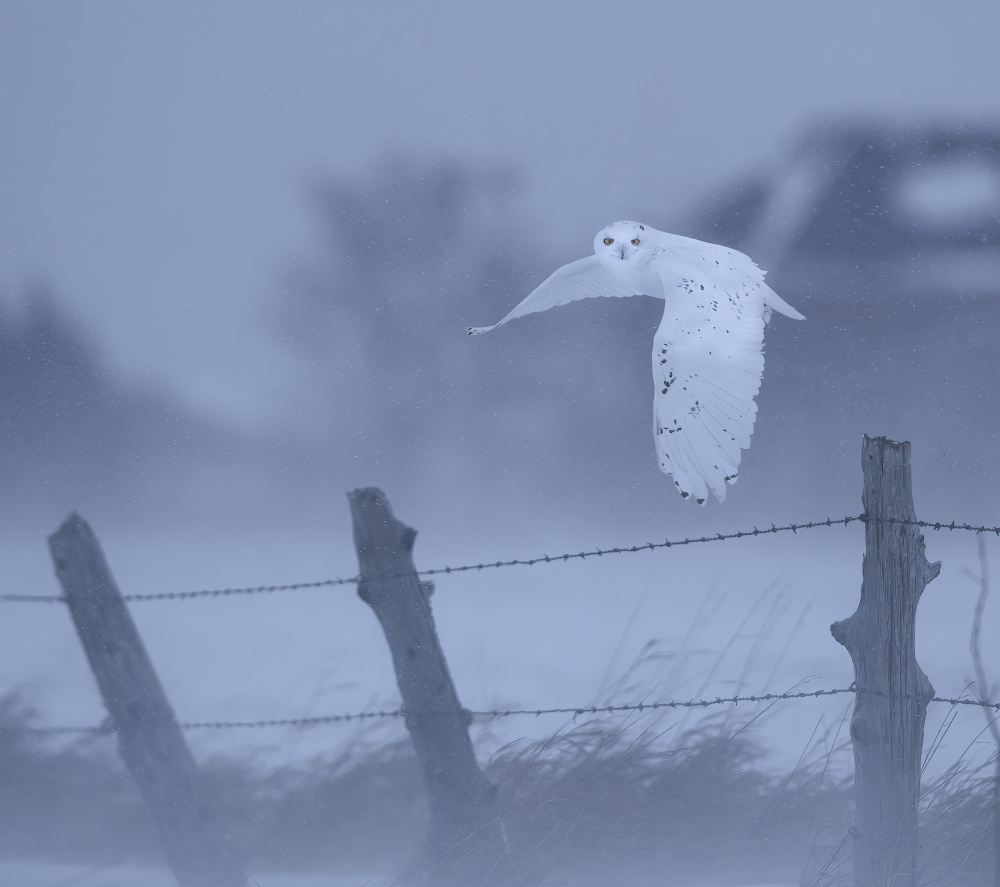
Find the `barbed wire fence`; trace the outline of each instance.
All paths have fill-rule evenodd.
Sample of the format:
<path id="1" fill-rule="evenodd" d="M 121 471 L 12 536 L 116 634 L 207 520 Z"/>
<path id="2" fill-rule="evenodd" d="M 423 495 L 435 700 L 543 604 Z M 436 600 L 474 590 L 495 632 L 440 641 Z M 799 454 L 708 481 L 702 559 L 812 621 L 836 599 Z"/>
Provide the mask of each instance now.
<path id="1" fill-rule="evenodd" d="M 429 577 L 544 564 L 562 564 L 574 561 L 769 535 L 876 521 L 938 531 L 960 531 L 1000 536 L 1000 526 L 973 525 L 968 523 L 876 518 L 861 514 L 856 515 L 723 533 L 631 545 L 589 549 L 583 551 L 432 568 L 416 571 L 419 577 Z M 705 708 L 713 706 L 780 701 L 857 693 L 853 687 L 791 693 L 765 693 L 752 695 L 599 706 L 595 705 L 530 709 L 501 709 L 467 712 L 471 718 L 481 722 L 517 716 L 563 715 L 572 717 L 622 713 L 645 713 L 660 710 Z M 276 593 L 327 587 L 357 586 L 361 576 L 355 575 L 303 582 L 121 595 L 124 601 L 134 603 L 177 601 Z M 396 709 L 247 721 L 212 721 L 180 722 L 184 730 L 256 729 L 286 727 L 307 727 L 377 720 L 406 719 L 408 712 L 403 708 Z M 30 728 L 29 732 L 40 735 L 113 733 L 113 727 L 107 723 L 95 726 L 54 726 Z M 0 603 L 67 603 L 64 595 L 0 594 Z M 935 696 L 929 701 L 957 706 L 973 706 L 1000 712 L 1000 702 L 988 702 L 977 699 Z"/>
<path id="2" fill-rule="evenodd" d="M 846 694 L 863 695 L 868 692 L 850 687 L 786 693 L 765 693 L 737 696 L 610 705 L 592 705 L 569 707 L 478 710 L 465 710 L 473 721 L 484 722 L 518 716 L 531 716 L 560 715 L 576 717 L 624 713 L 648 713 L 665 710 L 709 708 L 716 706 L 808 699 Z M 183 730 L 214 730 L 310 727 L 352 722 L 405 719 L 411 713 L 401 707 L 396 709 L 248 721 L 203 721 L 179 722 Z M 40 735 L 78 734 L 111 734 L 115 730 L 109 722 L 98 726 L 56 726 L 24 728 L 25 732 Z M 1000 703 L 962 697 L 932 696 L 928 702 L 947 704 L 953 706 L 968 706 L 992 710 L 1000 714 Z"/>

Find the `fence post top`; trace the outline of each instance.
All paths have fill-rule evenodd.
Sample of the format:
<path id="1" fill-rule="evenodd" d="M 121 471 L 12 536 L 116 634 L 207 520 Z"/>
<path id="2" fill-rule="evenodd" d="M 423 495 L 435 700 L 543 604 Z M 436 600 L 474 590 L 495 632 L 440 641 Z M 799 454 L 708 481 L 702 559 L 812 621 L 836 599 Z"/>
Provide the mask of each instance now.
<path id="1" fill-rule="evenodd" d="M 863 434 L 863 445 L 874 444 L 880 446 L 903 447 L 910 447 L 910 441 L 895 441 L 883 435 L 872 437 L 867 434 Z"/>
<path id="2" fill-rule="evenodd" d="M 85 533 L 93 535 L 93 531 L 88 522 L 82 517 L 78 511 L 72 510 L 59 526 L 48 538 L 52 542 L 58 539 L 62 539 L 70 535 Z"/>
<path id="3" fill-rule="evenodd" d="M 390 569 L 407 573 L 415 571 L 411 557 L 418 532 L 397 518 L 385 493 L 377 487 L 366 487 L 353 490 L 348 493 L 349 504 L 353 522 L 353 534 L 362 574 L 369 570 L 378 569 L 377 560 L 384 567 L 398 560 Z"/>

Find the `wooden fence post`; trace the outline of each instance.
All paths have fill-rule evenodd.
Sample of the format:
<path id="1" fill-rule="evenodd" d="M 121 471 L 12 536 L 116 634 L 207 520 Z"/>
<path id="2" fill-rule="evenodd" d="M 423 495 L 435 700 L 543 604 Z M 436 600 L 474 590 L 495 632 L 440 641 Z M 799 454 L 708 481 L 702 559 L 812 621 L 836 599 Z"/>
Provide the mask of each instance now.
<path id="1" fill-rule="evenodd" d="M 855 762 L 855 828 L 853 857 L 855 887 L 916 887 L 917 807 L 919 802 L 921 757 L 926 708 L 935 691 L 915 659 L 915 623 L 917 603 L 926 584 L 939 575 L 941 564 L 926 561 L 923 536 L 915 525 L 910 468 L 910 444 L 865 436 L 863 443 L 863 500 L 866 544 L 860 604 L 852 616 L 831 626 L 833 637 L 847 648 L 854 665 L 856 696 L 851 728 Z"/>
<path id="2" fill-rule="evenodd" d="M 502 825 L 491 805 L 495 791 L 478 766 L 468 731 L 470 715 L 460 704 L 434 625 L 429 599 L 433 586 L 418 579 L 412 554 L 417 531 L 397 520 L 383 491 L 365 487 L 348 493 L 360 570 L 359 596 L 372 608 L 383 629 L 391 651 L 407 726 L 427 790 L 430 810 L 430 860 L 440 881 L 463 883 L 459 873 L 464 872 L 478 884 L 502 882 L 510 876 Z"/>
<path id="3" fill-rule="evenodd" d="M 199 791 L 197 769 L 181 729 L 91 527 L 74 512 L 49 539 L 50 552 L 74 622 L 118 739 L 120 753 L 133 777 L 158 830 L 165 856 L 181 887 L 242 887 L 248 881 Z"/>

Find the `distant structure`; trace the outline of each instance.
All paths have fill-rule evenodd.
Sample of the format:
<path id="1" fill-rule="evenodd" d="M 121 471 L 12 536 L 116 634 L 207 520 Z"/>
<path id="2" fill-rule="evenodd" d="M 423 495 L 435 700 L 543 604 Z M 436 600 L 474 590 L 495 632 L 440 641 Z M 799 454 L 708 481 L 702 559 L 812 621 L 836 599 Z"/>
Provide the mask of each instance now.
<path id="1" fill-rule="evenodd" d="M 825 124 L 806 131 L 797 148 L 760 175 L 731 185 L 704 204 L 685 234 L 728 245 L 750 254 L 767 273 L 767 282 L 804 313 L 809 321 L 770 330 L 773 349 L 765 351 L 769 383 L 759 397 L 764 408 L 782 419 L 758 427 L 751 455 L 758 473 L 746 478 L 765 477 L 791 501 L 823 503 L 833 490 L 846 487 L 856 438 L 874 428 L 894 439 L 921 441 L 913 471 L 928 480 L 921 493 L 942 512 L 956 512 L 960 504 L 995 514 L 1000 489 L 991 460 L 1000 433 L 1000 395 L 995 370 L 1000 360 L 1000 210 L 1000 123 L 976 125 L 940 121 L 905 125 L 852 120 Z M 782 461 L 764 464 L 783 451 Z M 767 439 L 780 428 L 781 439 Z"/>
<path id="2" fill-rule="evenodd" d="M 932 123 L 922 126 L 842 122 L 821 125 L 808 132 L 793 155 L 766 174 L 730 188 L 704 211 L 692 234 L 729 245 L 749 254 L 773 275 L 786 275 L 826 292 L 836 280 L 846 299 L 874 286 L 886 297 L 946 291 L 969 296 L 1000 290 L 1000 124 L 978 126 Z"/>

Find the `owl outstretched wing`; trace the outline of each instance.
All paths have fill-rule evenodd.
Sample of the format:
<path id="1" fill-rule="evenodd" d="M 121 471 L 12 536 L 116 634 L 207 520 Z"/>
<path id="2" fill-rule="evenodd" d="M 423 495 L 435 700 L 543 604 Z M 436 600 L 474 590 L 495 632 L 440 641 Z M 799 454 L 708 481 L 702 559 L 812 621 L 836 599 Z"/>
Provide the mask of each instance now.
<path id="1" fill-rule="evenodd" d="M 803 315 L 790 305 L 765 283 L 765 274 L 747 255 L 730 248 L 663 232 L 655 232 L 659 238 L 658 255 L 655 264 L 666 292 L 683 285 L 684 281 L 699 281 L 699 286 L 709 280 L 727 292 L 735 294 L 743 293 L 746 298 L 751 300 L 758 295 L 763 301 L 764 321 L 768 320 L 772 311 L 797 320 L 805 319 Z"/>
<path id="2" fill-rule="evenodd" d="M 466 328 L 467 334 L 476 335 L 488 332 L 511 320 L 531 313 L 535 313 L 576 300 L 600 296 L 623 297 L 641 294 L 614 277 L 602 266 L 595 254 L 562 266 L 551 275 L 503 318 L 491 326 Z"/>
<path id="3" fill-rule="evenodd" d="M 726 497 L 726 483 L 736 482 L 742 450 L 749 446 L 756 413 L 754 398 L 759 391 L 764 365 L 762 349 L 766 307 L 760 287 L 716 282 L 708 274 L 669 280 L 663 275 L 667 296 L 663 318 L 655 335 L 652 360 L 654 386 L 654 432 L 657 457 L 662 470 L 671 475 L 682 496 L 704 504 L 709 489 L 720 502 Z"/>

